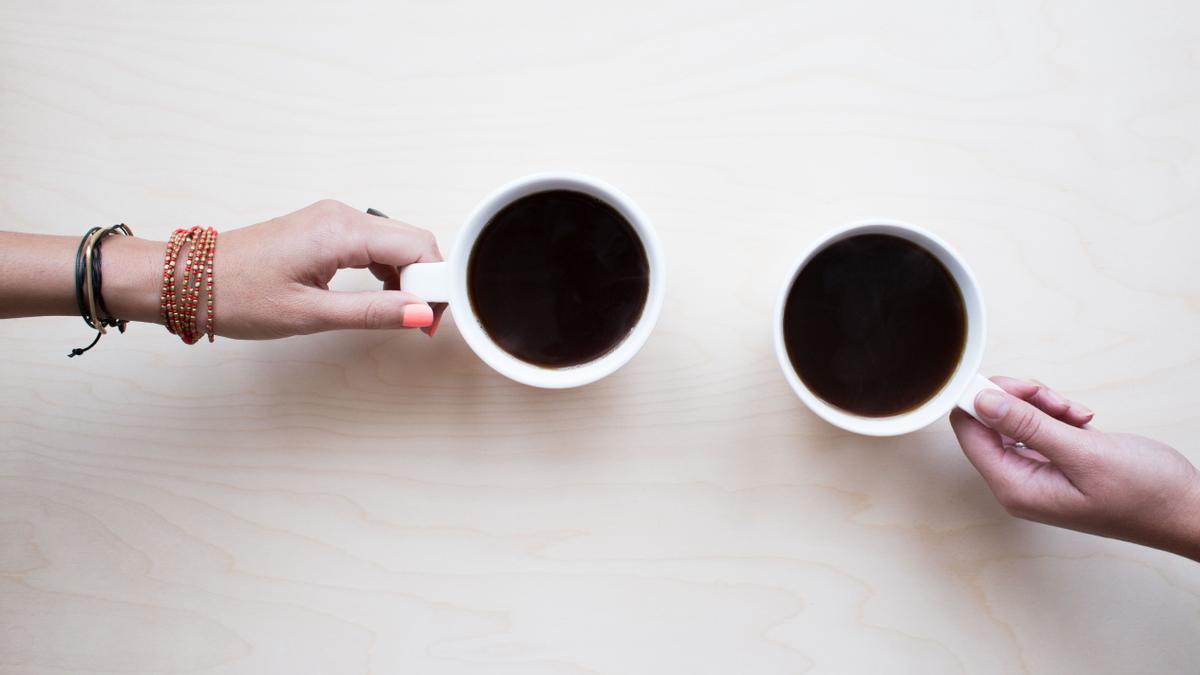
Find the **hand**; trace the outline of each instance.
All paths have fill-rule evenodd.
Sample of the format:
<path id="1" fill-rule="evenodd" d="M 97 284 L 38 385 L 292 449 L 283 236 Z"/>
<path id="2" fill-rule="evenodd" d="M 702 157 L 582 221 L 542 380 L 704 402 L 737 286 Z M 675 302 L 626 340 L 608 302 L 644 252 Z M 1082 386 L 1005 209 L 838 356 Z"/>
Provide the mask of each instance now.
<path id="1" fill-rule="evenodd" d="M 219 336 L 247 339 L 268 339 L 340 329 L 421 328 L 432 336 L 445 306 L 433 307 L 410 293 L 399 290 L 399 268 L 415 262 L 431 262 L 443 260 L 432 233 L 397 221 L 373 216 L 336 201 L 323 200 L 296 212 L 255 225 L 220 233 L 214 266 L 216 319 L 214 328 Z M 328 290 L 328 283 L 340 268 L 367 268 L 384 284 L 381 291 L 341 292 Z"/>
<path id="2" fill-rule="evenodd" d="M 373 216 L 329 199 L 284 216 L 245 228 L 219 233 L 214 264 L 215 333 L 232 338 L 266 339 L 338 329 L 420 327 L 432 336 L 445 305 L 432 307 L 411 294 L 399 290 L 399 268 L 412 263 L 442 260 L 432 233 L 395 221 Z M 79 237 L 0 232 L 0 318 L 52 315 L 78 315 L 74 264 Z M 166 243 L 124 235 L 104 238 L 102 295 L 110 312 L 121 319 L 155 323 L 160 321 L 160 296 Z M 334 292 L 327 285 L 339 268 L 368 268 L 383 284 L 383 290 L 368 292 Z M 177 280 L 182 280 L 184 264 L 180 261 Z M 204 329 L 200 315 L 197 328 Z"/>
<path id="3" fill-rule="evenodd" d="M 1159 442 L 1133 435 L 1104 433 L 1088 426 L 1093 413 L 1038 383 L 1003 377 L 992 378 L 1006 393 L 986 389 L 975 398 L 976 409 L 991 429 L 959 410 L 951 413 L 951 423 L 963 450 L 1005 509 L 1017 517 L 1164 549 L 1200 561 L 1200 472 L 1175 450 Z"/>

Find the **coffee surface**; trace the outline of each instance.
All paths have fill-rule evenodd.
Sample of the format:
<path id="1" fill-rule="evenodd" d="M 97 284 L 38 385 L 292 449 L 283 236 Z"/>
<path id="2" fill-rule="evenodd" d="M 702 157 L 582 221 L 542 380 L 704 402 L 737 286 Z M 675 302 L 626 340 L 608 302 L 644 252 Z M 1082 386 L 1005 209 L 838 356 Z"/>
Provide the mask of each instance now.
<path id="1" fill-rule="evenodd" d="M 827 403 L 852 413 L 872 417 L 892 416 L 914 409 L 933 397 L 955 372 L 964 350 L 967 325 L 962 294 L 950 273 L 932 254 L 910 241 L 890 235 L 870 234 L 850 237 L 830 245 L 813 257 L 797 276 L 787 299 L 784 314 L 784 340 L 791 363 L 808 388 Z"/>
<path id="2" fill-rule="evenodd" d="M 553 190 L 528 195 L 506 206 L 491 219 L 478 238 L 468 264 L 468 295 L 480 324 L 493 341 L 518 359 L 540 366 L 558 368 L 582 364 L 606 355 L 627 336 L 640 319 L 649 291 L 649 261 L 635 229 L 610 205 L 589 195 L 569 190 Z"/>

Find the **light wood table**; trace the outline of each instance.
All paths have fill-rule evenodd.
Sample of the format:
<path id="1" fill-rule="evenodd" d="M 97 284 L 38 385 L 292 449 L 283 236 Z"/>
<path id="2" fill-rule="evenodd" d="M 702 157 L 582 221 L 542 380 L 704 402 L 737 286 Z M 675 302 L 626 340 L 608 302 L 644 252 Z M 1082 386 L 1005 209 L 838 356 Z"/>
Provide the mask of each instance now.
<path id="1" fill-rule="evenodd" d="M 892 216 L 929 227 L 954 244 L 976 269 L 990 306 L 986 373 L 1037 376 L 1096 409 L 1098 426 L 1154 435 L 1200 461 L 1200 273 L 1200 56 L 1195 2 L 649 2 L 104 3 L 0 2 L 0 221 L 5 228 L 77 235 L 91 225 L 121 222 L 160 240 L 179 224 L 248 225 L 330 196 L 432 228 L 446 245 L 477 201 L 504 182 L 539 169 L 591 173 L 627 191 L 659 228 L 669 268 L 667 301 L 656 334 L 630 365 L 606 381 L 573 391 L 530 390 L 492 373 L 466 348 L 451 321 L 440 334 L 347 332 L 261 343 L 226 341 L 186 348 L 160 328 L 141 324 L 70 361 L 66 351 L 91 338 L 78 318 L 14 320 L 0 324 L 0 671 L 7 673 L 462 673 L 555 674 L 1010 673 L 1183 673 L 1200 669 L 1200 565 L 1163 553 L 1011 519 L 962 456 L 945 421 L 897 440 L 854 438 L 819 421 L 790 393 L 771 353 L 770 309 L 791 259 L 822 231 L 864 216 Z M 340 287 L 367 286 L 366 277 L 345 274 Z"/>

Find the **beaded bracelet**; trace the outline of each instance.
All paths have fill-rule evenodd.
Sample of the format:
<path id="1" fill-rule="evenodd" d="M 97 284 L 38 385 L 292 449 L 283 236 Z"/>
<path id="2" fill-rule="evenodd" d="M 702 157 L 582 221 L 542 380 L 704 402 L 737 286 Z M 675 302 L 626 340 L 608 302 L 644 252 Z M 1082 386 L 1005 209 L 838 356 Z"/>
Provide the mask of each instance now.
<path id="1" fill-rule="evenodd" d="M 178 335 L 185 344 L 194 344 L 206 333 L 210 343 L 215 340 L 213 265 L 217 236 L 216 229 L 196 226 L 189 229 L 182 228 L 175 230 L 167 244 L 163 268 L 163 280 L 160 301 L 160 317 L 164 325 L 171 334 Z M 203 285 L 206 302 L 205 331 L 197 331 L 196 320 Z M 184 267 L 181 281 L 177 285 L 176 276 L 180 254 L 185 244 L 191 243 L 184 257 Z"/>
<path id="2" fill-rule="evenodd" d="M 163 324 L 171 333 L 175 335 L 176 312 L 175 271 L 178 254 L 187 231 L 183 229 L 177 229 L 172 235 L 167 244 L 163 269 L 163 280 L 160 298 L 160 317 Z"/>

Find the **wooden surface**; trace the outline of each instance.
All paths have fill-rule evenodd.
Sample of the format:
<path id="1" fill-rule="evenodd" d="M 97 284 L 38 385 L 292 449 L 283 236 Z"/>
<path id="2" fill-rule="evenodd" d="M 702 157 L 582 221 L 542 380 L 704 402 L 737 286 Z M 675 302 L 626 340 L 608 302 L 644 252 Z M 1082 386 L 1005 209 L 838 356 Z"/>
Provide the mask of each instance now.
<path id="1" fill-rule="evenodd" d="M 1200 33 L 1200 6 L 1189 2 L 656 2 L 99 3 L 3 0 L 0 4 L 0 220 L 7 229 L 74 234 L 121 220 L 158 239 L 180 224 L 247 225 L 330 196 L 433 228 L 445 245 L 477 201 L 503 182 L 538 169 L 591 173 L 624 189 L 655 221 L 667 254 L 669 294 L 658 329 L 639 357 L 609 380 L 575 391 L 530 390 L 487 371 L 448 324 L 441 334 L 348 332 L 266 343 L 225 341 L 186 348 L 160 328 L 141 324 L 77 360 L 64 355 L 90 337 L 77 318 L 9 320 L 0 329 L 0 668 L 3 673 L 505 673 L 534 675 L 712 673 L 1182 673 L 1200 669 L 1200 566 L 1156 551 L 1017 521 L 1005 515 L 960 453 L 945 422 L 898 440 L 855 438 L 816 420 L 789 391 L 771 353 L 770 310 L 786 267 L 807 242 L 845 221 L 876 215 L 905 219 L 943 234 L 970 261 L 986 292 L 991 325 L 984 372 L 1040 377 L 1096 409 L 1098 426 L 1154 435 L 1200 461 L 1195 385 L 1200 378 Z"/>

